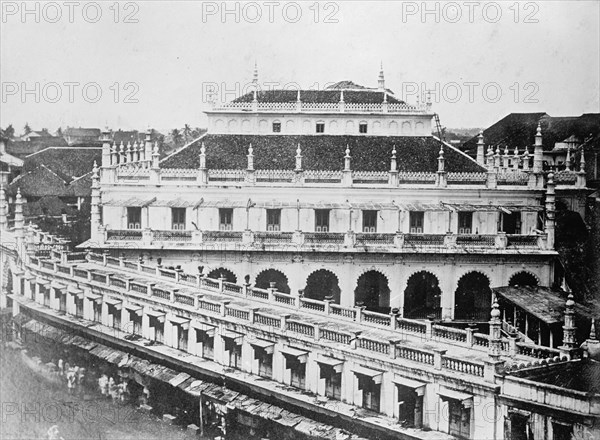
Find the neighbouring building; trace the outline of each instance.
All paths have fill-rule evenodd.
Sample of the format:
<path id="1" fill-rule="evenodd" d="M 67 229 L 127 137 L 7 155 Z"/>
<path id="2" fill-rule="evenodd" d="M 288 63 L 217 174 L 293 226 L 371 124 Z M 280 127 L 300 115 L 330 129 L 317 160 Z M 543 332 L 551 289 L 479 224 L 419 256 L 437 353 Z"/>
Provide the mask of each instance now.
<path id="1" fill-rule="evenodd" d="M 85 143 L 91 143 L 100 142 L 101 130 L 96 128 L 67 127 L 63 132 L 63 137 L 68 144 L 69 145 Z"/>
<path id="2" fill-rule="evenodd" d="M 596 437 L 600 432 L 600 395 L 593 385 L 600 368 L 594 322 L 599 310 L 573 302 L 573 296 L 551 288 L 555 280 L 555 199 L 567 199 L 576 207 L 587 194 L 584 157 L 575 169 L 545 171 L 542 126 L 535 124 L 533 151 L 502 152 L 478 136 L 475 159 L 431 135 L 432 104 L 408 105 L 386 88 L 382 70 L 376 89 L 344 81 L 322 91 L 259 91 L 256 71 L 253 92 L 207 111 L 209 131 L 193 143 L 162 159 L 148 132 L 145 142 L 119 146 L 104 132 L 101 160 L 91 173 L 91 239 L 79 247 L 86 252 L 68 253 L 37 229 L 24 227 L 22 195 L 16 193 L 13 225 L 7 226 L 4 197 L 0 197 L 0 225 L 10 240 L 3 257 L 3 272 L 11 281 L 11 290 L 0 297 L 2 307 L 12 307 L 13 314 L 65 329 L 101 344 L 122 344 L 131 353 L 159 363 L 175 364 L 194 379 L 222 385 L 219 410 L 252 428 L 248 438 L 261 438 L 260 424 L 221 395 L 232 388 L 369 438 L 438 439 L 529 438 L 555 440 Z M 523 299 L 528 295 L 558 308 L 548 313 Z M 213 400 L 215 395 L 202 392 L 202 399 Z"/>

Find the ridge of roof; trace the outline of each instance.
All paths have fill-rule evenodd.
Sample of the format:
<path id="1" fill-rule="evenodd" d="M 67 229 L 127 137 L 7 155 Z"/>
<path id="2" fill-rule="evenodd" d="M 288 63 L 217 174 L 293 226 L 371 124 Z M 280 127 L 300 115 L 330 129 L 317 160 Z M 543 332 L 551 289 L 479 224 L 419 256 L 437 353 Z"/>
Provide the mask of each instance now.
<path id="1" fill-rule="evenodd" d="M 159 164 L 165 161 L 174 155 L 189 147 L 195 143 L 209 134 L 208 131 L 204 133 L 199 137 L 182 146 L 182 147 L 173 151 L 163 158 L 159 160 Z"/>

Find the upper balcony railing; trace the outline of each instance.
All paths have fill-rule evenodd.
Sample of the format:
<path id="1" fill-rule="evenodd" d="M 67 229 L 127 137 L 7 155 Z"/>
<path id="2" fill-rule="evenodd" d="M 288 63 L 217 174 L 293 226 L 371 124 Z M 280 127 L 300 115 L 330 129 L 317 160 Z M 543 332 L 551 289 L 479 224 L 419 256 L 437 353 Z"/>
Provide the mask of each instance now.
<path id="1" fill-rule="evenodd" d="M 381 252 L 398 252 L 415 250 L 425 251 L 451 250 L 455 251 L 484 249 L 509 250 L 514 249 L 547 250 L 547 234 L 529 235 L 519 235 L 502 233 L 481 235 L 477 234 L 407 234 L 398 232 L 394 233 L 319 232 L 287 231 L 222 231 L 176 230 L 166 231 L 146 229 L 136 229 L 116 230 L 106 229 L 103 236 L 104 242 L 97 245 L 117 245 L 123 241 L 133 241 L 144 246 L 168 246 L 169 242 L 182 243 L 200 247 L 204 245 L 211 247 L 217 245 L 234 250 L 240 248 L 267 248 L 271 250 L 283 250 L 324 247 L 328 250 L 359 250 L 366 247 L 371 247 Z"/>
<path id="2" fill-rule="evenodd" d="M 298 101 L 294 102 L 231 102 L 223 104 L 213 104 L 211 112 L 258 112 L 281 113 L 377 113 L 404 114 L 429 114 L 431 111 L 431 106 L 425 103 L 415 105 L 411 105 L 404 103 L 389 103 L 385 102 L 377 103 L 358 103 L 332 102 L 307 102 Z"/>

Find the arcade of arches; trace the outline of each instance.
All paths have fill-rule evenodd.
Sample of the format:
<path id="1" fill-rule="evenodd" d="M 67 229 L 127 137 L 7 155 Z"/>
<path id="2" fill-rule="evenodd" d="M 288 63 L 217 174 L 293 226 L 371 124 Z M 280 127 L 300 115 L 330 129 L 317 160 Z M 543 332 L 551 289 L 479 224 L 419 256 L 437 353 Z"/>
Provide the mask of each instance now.
<path id="1" fill-rule="evenodd" d="M 404 294 L 404 314 L 405 318 L 424 319 L 431 317 L 437 319 L 441 318 L 441 308 L 440 304 L 441 298 L 441 291 L 437 277 L 430 273 L 425 271 L 421 271 L 412 275 L 409 279 Z"/>
<path id="2" fill-rule="evenodd" d="M 387 279 L 382 273 L 372 270 L 362 274 L 358 279 L 354 293 L 355 297 L 355 304 L 364 306 L 367 310 L 382 313 L 390 313 L 390 290 Z"/>
<path id="3" fill-rule="evenodd" d="M 207 276 L 210 278 L 218 279 L 223 277 L 225 281 L 233 283 L 237 283 L 237 278 L 235 274 L 230 270 L 223 268 L 216 268 L 209 272 Z"/>
<path id="4" fill-rule="evenodd" d="M 528 272 L 523 271 L 515 274 L 510 278 L 509 282 L 509 286 L 529 286 L 534 287 L 538 285 L 538 281 L 535 276 Z"/>
<path id="5" fill-rule="evenodd" d="M 306 282 L 306 286 L 304 290 L 304 296 L 311 299 L 321 300 L 328 299 L 337 304 L 341 303 L 340 302 L 341 291 L 338 284 L 338 277 L 332 272 L 324 269 L 320 269 L 310 274 Z"/>
<path id="6" fill-rule="evenodd" d="M 263 289 L 267 289 L 272 287 L 276 289 L 277 291 L 288 294 L 290 293 L 290 288 L 288 284 L 288 280 L 284 273 L 278 270 L 274 269 L 268 269 L 259 273 L 256 278 L 255 285 L 258 288 Z"/>
<path id="7" fill-rule="evenodd" d="M 462 276 L 458 282 L 458 286 L 455 292 L 455 308 L 454 319 L 459 320 L 485 320 L 489 319 L 491 304 L 491 292 L 489 278 L 480 272 L 471 272 Z"/>

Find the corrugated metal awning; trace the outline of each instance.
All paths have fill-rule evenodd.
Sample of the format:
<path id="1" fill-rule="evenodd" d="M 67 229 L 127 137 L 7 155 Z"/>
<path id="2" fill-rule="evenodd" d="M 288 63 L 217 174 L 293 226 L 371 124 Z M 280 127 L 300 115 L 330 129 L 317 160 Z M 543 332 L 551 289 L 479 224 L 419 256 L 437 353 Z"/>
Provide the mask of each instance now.
<path id="1" fill-rule="evenodd" d="M 437 393 L 443 398 L 450 399 L 460 401 L 464 406 L 468 408 L 468 407 L 472 406 L 473 400 L 473 396 L 465 393 L 454 390 L 452 390 L 442 386 Z"/>
<path id="2" fill-rule="evenodd" d="M 382 380 L 383 371 L 377 370 L 362 366 L 355 366 L 350 369 L 356 374 L 364 376 L 371 378 L 376 384 L 380 384 Z"/>
<path id="3" fill-rule="evenodd" d="M 411 388 L 416 389 L 423 387 L 427 385 L 425 382 L 423 382 L 408 378 L 395 374 L 392 380 L 394 383 Z"/>
<path id="4" fill-rule="evenodd" d="M 102 203 L 102 205 L 107 206 L 133 207 L 145 207 L 150 205 L 158 199 L 156 197 L 148 198 L 140 198 L 134 197 L 127 199 L 112 199 Z"/>
<path id="5" fill-rule="evenodd" d="M 534 212 L 543 211 L 544 207 L 540 205 L 527 205 L 505 204 L 489 204 L 485 205 L 481 204 L 455 203 L 449 203 L 441 202 L 448 210 L 457 211 L 482 211 L 491 212 L 500 211 L 509 213 L 514 211 L 525 212 Z"/>

